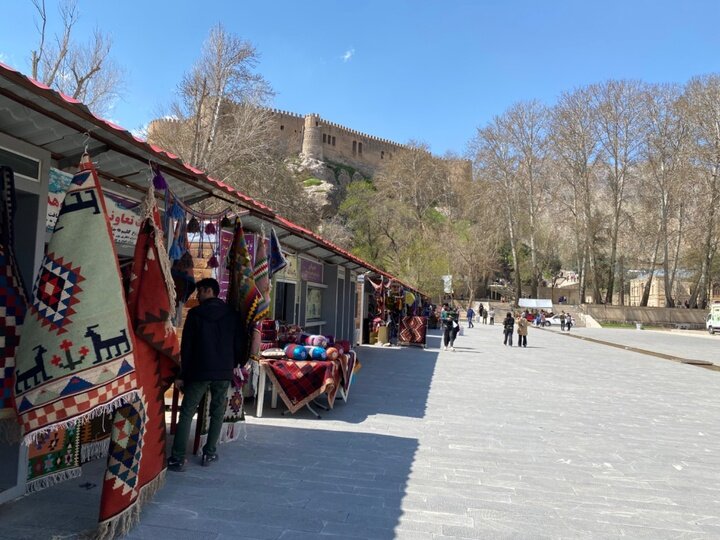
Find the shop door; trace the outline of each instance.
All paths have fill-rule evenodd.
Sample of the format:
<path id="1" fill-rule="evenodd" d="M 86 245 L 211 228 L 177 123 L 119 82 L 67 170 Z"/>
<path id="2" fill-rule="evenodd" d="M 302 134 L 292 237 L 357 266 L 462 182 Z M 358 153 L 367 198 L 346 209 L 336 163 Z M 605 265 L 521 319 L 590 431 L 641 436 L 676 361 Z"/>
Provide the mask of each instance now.
<path id="1" fill-rule="evenodd" d="M 290 324 L 296 324 L 295 311 L 295 306 L 296 284 L 287 282 L 276 282 L 275 289 L 275 318 L 278 320 L 284 321 Z"/>

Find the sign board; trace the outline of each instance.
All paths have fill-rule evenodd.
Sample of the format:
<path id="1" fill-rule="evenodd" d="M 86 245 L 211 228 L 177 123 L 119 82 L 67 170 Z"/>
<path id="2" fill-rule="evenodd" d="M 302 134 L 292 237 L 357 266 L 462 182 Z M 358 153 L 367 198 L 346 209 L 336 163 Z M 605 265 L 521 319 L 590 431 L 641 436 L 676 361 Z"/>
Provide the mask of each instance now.
<path id="1" fill-rule="evenodd" d="M 365 274 L 360 274 L 358 275 L 357 276 L 357 282 L 360 283 L 364 283 L 365 281 Z"/>
<path id="2" fill-rule="evenodd" d="M 103 188 L 104 195 L 108 218 L 112 229 L 114 238 L 116 243 L 131 246 L 135 245 L 142 219 L 139 213 L 140 203 L 117 194 Z M 49 182 L 48 201 L 46 217 L 46 230 L 51 233 L 54 228 L 67 190 L 74 174 L 64 172 L 58 169 L 52 168 L 49 171 Z"/>
<path id="3" fill-rule="evenodd" d="M 323 264 L 304 258 L 300 258 L 299 262 L 300 278 L 305 282 L 323 283 Z"/>
<path id="4" fill-rule="evenodd" d="M 297 256 L 284 253 L 286 258 L 287 264 L 282 270 L 274 274 L 273 276 L 284 280 L 297 282 L 299 277 L 298 268 L 298 260 Z"/>

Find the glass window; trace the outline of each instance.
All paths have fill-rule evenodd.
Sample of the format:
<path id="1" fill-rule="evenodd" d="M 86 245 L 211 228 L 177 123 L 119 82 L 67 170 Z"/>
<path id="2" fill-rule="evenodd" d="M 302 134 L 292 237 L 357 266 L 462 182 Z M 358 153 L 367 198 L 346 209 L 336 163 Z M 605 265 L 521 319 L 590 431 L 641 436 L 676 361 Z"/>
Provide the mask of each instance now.
<path id="1" fill-rule="evenodd" d="M 322 312 L 322 289 L 316 288 L 308 287 L 307 293 L 306 310 L 306 319 L 310 320 L 313 319 L 320 319 Z"/>

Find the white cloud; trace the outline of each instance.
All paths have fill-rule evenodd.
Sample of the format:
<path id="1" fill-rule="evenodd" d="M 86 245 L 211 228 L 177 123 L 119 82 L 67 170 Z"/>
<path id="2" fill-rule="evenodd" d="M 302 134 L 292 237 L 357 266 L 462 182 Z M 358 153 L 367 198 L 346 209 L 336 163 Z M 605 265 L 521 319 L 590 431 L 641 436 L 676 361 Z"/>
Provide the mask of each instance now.
<path id="1" fill-rule="evenodd" d="M 351 60 L 355 53 L 355 49 L 351 48 L 344 53 L 341 58 L 344 63 L 345 63 Z"/>

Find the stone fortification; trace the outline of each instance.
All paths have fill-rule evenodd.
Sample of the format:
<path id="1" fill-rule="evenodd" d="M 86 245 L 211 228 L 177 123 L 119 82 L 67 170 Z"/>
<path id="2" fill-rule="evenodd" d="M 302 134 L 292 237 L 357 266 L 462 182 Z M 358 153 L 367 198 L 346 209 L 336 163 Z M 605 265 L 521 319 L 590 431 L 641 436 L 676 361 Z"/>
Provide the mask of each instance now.
<path id="1" fill-rule="evenodd" d="M 288 156 L 299 156 L 311 162 L 317 162 L 342 165 L 360 172 L 365 177 L 372 177 L 379 168 L 393 158 L 396 153 L 409 147 L 390 140 L 366 134 L 324 119 L 316 113 L 304 115 L 278 109 L 269 108 L 265 110 L 272 125 L 271 129 L 275 136 L 278 149 Z M 152 140 L 155 135 L 174 129 L 174 125 L 180 125 L 181 121 L 168 118 L 153 120 L 148 127 L 148 137 Z M 452 174 L 469 179 L 471 175 L 471 163 L 466 160 L 448 160 Z"/>
<path id="2" fill-rule="evenodd" d="M 372 177 L 377 170 L 398 152 L 410 147 L 390 140 L 363 133 L 324 119 L 319 115 L 314 113 L 303 116 L 298 114 L 276 109 L 268 109 L 275 125 L 274 129 L 280 143 L 287 149 L 289 154 L 300 155 L 307 159 L 327 163 L 335 163 L 351 167 L 359 171 L 366 177 Z M 470 180 L 472 173 L 470 160 L 448 160 L 452 174 Z"/>

